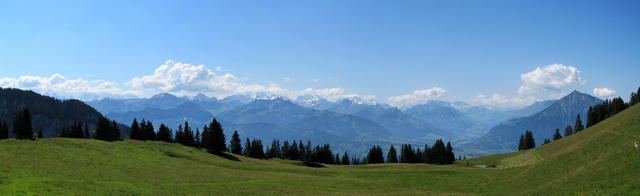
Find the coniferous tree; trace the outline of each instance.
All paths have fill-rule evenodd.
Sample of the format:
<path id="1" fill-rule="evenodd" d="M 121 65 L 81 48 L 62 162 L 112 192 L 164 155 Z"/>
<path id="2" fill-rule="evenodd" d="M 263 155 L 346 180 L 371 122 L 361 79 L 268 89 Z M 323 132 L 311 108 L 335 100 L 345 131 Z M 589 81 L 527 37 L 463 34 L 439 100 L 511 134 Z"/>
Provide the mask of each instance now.
<path id="1" fill-rule="evenodd" d="M 564 137 L 566 137 L 573 134 L 573 129 L 569 124 L 564 130 Z"/>
<path id="2" fill-rule="evenodd" d="M 343 165 L 347 165 L 351 164 L 349 162 L 349 157 L 346 151 L 343 155 L 341 164 Z"/>
<path id="3" fill-rule="evenodd" d="M 562 137 L 562 136 L 559 131 L 560 131 L 557 127 L 553 136 L 553 140 L 555 141 L 561 139 Z"/>
<path id="4" fill-rule="evenodd" d="M 145 140 L 156 140 L 156 134 L 154 130 L 154 127 L 151 121 L 146 121 L 146 123 L 143 129 L 144 139 Z"/>
<path id="5" fill-rule="evenodd" d="M 551 142 L 551 140 L 547 138 L 545 138 L 544 141 L 545 142 L 541 145 L 543 145 L 547 144 Z"/>
<path id="6" fill-rule="evenodd" d="M 536 147 L 532 132 L 528 130 L 525 133 L 525 148 L 527 149 L 531 149 Z"/>
<path id="7" fill-rule="evenodd" d="M 414 159 L 415 157 L 414 163 L 424 163 L 424 160 L 422 158 L 423 153 L 420 149 L 419 147 L 418 147 L 415 154 Z"/>
<path id="8" fill-rule="evenodd" d="M 252 150 L 250 139 L 249 141 L 249 137 L 248 139 L 247 137 L 244 149 L 243 154 L 248 157 L 251 157 L 251 148 Z"/>
<path id="9" fill-rule="evenodd" d="M 101 140 L 110 141 L 115 141 L 120 139 L 120 130 L 115 121 L 110 122 L 107 118 L 103 117 L 99 117 L 98 122 L 96 129 L 94 138 Z"/>
<path id="10" fill-rule="evenodd" d="M 185 138 L 184 134 L 185 136 L 181 123 L 178 127 L 178 131 L 177 129 L 174 141 L 177 143 L 183 144 L 184 146 L 184 138 Z"/>
<path id="11" fill-rule="evenodd" d="M 638 103 L 639 101 L 640 103 L 640 87 L 639 87 L 636 93 L 631 93 L 630 101 L 629 105 L 634 105 Z"/>
<path id="12" fill-rule="evenodd" d="M 391 145 L 389 151 L 387 155 L 387 163 L 396 163 L 398 162 L 397 155 L 396 151 L 393 145 Z"/>
<path id="13" fill-rule="evenodd" d="M 185 121 L 184 128 L 183 137 L 181 143 L 182 144 L 186 146 L 194 147 L 195 145 L 195 141 L 194 134 L 191 128 L 188 124 L 188 121 Z"/>
<path id="14" fill-rule="evenodd" d="M 582 123 L 580 116 L 580 114 L 578 114 L 575 122 L 574 129 L 575 133 L 577 133 L 583 130 L 584 129 L 584 125 Z"/>
<path id="15" fill-rule="evenodd" d="M 416 155 L 418 156 L 422 156 L 422 159 L 424 163 L 432 164 L 433 163 L 432 156 L 433 158 L 431 150 L 427 144 L 425 144 L 424 147 L 424 153 L 423 151 L 422 155 Z"/>
<path id="16" fill-rule="evenodd" d="M 446 160 L 444 164 L 451 164 L 455 162 L 455 155 L 454 153 L 451 145 L 449 141 L 446 146 Z"/>
<path id="17" fill-rule="evenodd" d="M 230 142 L 230 151 L 235 154 L 242 154 L 243 149 L 242 148 L 241 143 L 241 139 L 240 141 L 239 134 L 235 130 L 234 133 Z"/>
<path id="18" fill-rule="evenodd" d="M 43 138 L 43 135 L 42 128 L 39 128 L 39 130 L 37 136 L 39 138 Z"/>
<path id="19" fill-rule="evenodd" d="M 298 145 L 294 139 L 293 142 L 290 147 L 289 154 L 289 159 L 292 160 L 299 160 L 299 154 Z"/>
<path id="20" fill-rule="evenodd" d="M 83 129 L 84 133 L 84 138 L 91 138 L 90 134 L 89 133 L 88 123 L 85 122 L 84 125 L 84 131 Z"/>
<path id="21" fill-rule="evenodd" d="M 521 134 L 519 142 L 518 150 L 520 151 L 521 150 L 526 150 L 525 138 L 523 134 Z"/>
<path id="22" fill-rule="evenodd" d="M 335 158 L 335 164 L 339 164 L 337 165 L 341 164 L 341 161 L 338 153 L 336 153 Z"/>
<path id="23" fill-rule="evenodd" d="M 163 124 L 161 124 L 158 131 L 157 135 L 157 139 L 160 141 L 163 141 L 171 143 L 172 141 L 172 133 L 170 129 Z"/>
<path id="24" fill-rule="evenodd" d="M 130 139 L 139 140 L 143 140 L 143 137 L 140 129 L 139 124 L 136 118 L 134 118 L 132 123 L 130 127 L 130 132 L 129 137 Z"/>
<path id="25" fill-rule="evenodd" d="M 587 128 L 593 126 L 596 122 L 597 121 L 596 114 L 593 108 L 594 107 L 589 107 L 587 114 L 587 122 L 586 126 Z"/>
<path id="26" fill-rule="evenodd" d="M 8 127 L 6 123 L 6 122 L 2 121 L 4 122 L 0 122 L 0 139 L 8 139 L 9 133 Z"/>
<path id="27" fill-rule="evenodd" d="M 196 132 L 194 139 L 194 143 L 197 148 L 200 148 L 204 147 L 201 142 L 200 132 L 198 128 L 197 127 Z"/>
<path id="28" fill-rule="evenodd" d="M 286 139 L 283 143 L 283 144 L 281 148 L 281 157 L 278 158 L 285 159 L 290 159 L 290 151 L 291 149 L 288 141 Z"/>
<path id="29" fill-rule="evenodd" d="M 382 151 L 380 146 L 373 146 L 370 150 L 367 156 L 367 163 L 370 164 L 384 163 L 384 159 Z"/>
<path id="30" fill-rule="evenodd" d="M 31 116 L 29 111 L 26 107 L 24 109 L 16 113 L 15 117 L 14 118 L 13 128 L 13 132 L 17 140 L 18 139 L 35 139 L 33 134 L 33 130 L 31 120 Z"/>
<path id="31" fill-rule="evenodd" d="M 221 124 L 214 118 L 211 123 L 210 123 L 208 128 L 209 128 L 207 136 L 208 138 L 208 143 L 206 148 L 212 153 L 221 153 L 226 150 L 226 143 L 225 138 Z"/>

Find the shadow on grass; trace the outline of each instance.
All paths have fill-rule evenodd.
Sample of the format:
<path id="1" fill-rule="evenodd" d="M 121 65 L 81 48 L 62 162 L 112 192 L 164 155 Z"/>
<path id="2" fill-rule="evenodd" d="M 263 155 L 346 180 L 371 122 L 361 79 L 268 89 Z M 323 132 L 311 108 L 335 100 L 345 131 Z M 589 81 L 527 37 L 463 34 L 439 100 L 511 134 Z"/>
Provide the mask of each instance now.
<path id="1" fill-rule="evenodd" d="M 237 157 L 230 154 L 222 153 L 213 153 L 213 154 L 229 160 L 236 161 L 240 161 Z"/>

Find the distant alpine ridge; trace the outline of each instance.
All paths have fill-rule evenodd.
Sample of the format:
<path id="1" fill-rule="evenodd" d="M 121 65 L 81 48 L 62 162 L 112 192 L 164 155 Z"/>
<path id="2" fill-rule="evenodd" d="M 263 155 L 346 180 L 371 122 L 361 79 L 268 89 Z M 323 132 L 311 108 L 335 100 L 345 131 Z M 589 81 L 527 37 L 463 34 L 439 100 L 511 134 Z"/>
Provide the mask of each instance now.
<path id="1" fill-rule="evenodd" d="M 586 122 L 588 108 L 602 102 L 603 101 L 590 95 L 578 92 L 573 90 L 573 92 L 554 103 L 540 112 L 524 117 L 511 119 L 494 127 L 485 135 L 477 139 L 466 147 L 476 149 L 485 149 L 495 153 L 502 152 L 509 152 L 516 151 L 518 146 L 519 136 L 527 130 L 531 130 L 537 145 L 542 144 L 545 138 L 552 138 L 556 128 L 563 130 L 568 126 L 574 126 L 577 115 L 580 114 L 582 122 Z"/>

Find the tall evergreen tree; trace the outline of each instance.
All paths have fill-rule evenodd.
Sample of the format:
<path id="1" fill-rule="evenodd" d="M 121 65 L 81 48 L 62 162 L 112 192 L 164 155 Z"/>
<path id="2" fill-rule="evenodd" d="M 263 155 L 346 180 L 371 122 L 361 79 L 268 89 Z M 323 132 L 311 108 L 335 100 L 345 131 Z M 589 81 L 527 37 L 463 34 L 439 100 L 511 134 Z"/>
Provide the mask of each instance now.
<path id="1" fill-rule="evenodd" d="M 251 149 L 252 149 L 250 140 L 249 139 L 248 137 L 246 140 L 246 141 L 243 154 L 248 157 L 251 157 Z"/>
<path id="2" fill-rule="evenodd" d="M 151 121 L 146 121 L 145 126 L 144 124 L 142 131 L 143 129 L 144 140 L 156 140 L 156 135 L 154 129 L 154 127 Z"/>
<path id="3" fill-rule="evenodd" d="M 9 135 L 9 132 L 8 127 L 6 123 L 7 122 L 2 121 L 1 123 L 0 121 L 0 139 L 7 139 Z"/>
<path id="4" fill-rule="evenodd" d="M 343 165 L 347 165 L 351 164 L 349 162 L 349 157 L 347 152 L 346 151 L 343 155 L 341 164 Z"/>
<path id="5" fill-rule="evenodd" d="M 134 118 L 130 127 L 130 132 L 129 137 L 130 139 L 139 140 L 143 140 L 143 135 L 140 129 L 139 124 L 136 118 Z"/>
<path id="6" fill-rule="evenodd" d="M 208 136 L 208 141 L 209 141 L 206 148 L 212 153 L 220 153 L 224 151 L 226 151 L 226 143 L 225 138 L 221 124 L 214 118 L 210 124 L 209 125 Z"/>
<path id="7" fill-rule="evenodd" d="M 89 133 L 88 123 L 85 122 L 84 125 L 84 130 L 83 128 L 84 134 L 84 138 L 91 138 L 90 134 Z"/>
<path id="8" fill-rule="evenodd" d="M 446 160 L 444 164 L 451 164 L 455 162 L 455 155 L 454 153 L 451 145 L 449 141 L 446 146 Z"/>
<path id="9" fill-rule="evenodd" d="M 42 128 L 39 128 L 38 135 L 37 133 L 38 138 L 43 138 L 43 135 Z"/>
<path id="10" fill-rule="evenodd" d="M 235 154 L 242 154 L 242 150 L 241 141 L 239 137 L 239 135 L 236 130 L 232 136 L 232 138 L 230 142 L 230 151 Z"/>
<path id="11" fill-rule="evenodd" d="M 380 146 L 373 146 L 370 150 L 367 156 L 367 163 L 370 164 L 384 163 L 384 159 L 382 151 Z"/>
<path id="12" fill-rule="evenodd" d="M 560 131 L 557 127 L 553 136 L 553 140 L 555 141 L 561 139 L 562 137 L 561 133 L 560 135 Z"/>
<path id="13" fill-rule="evenodd" d="M 35 139 L 33 133 L 32 123 L 31 120 L 31 116 L 28 108 L 24 108 L 24 109 L 16 113 L 14 119 L 13 128 L 13 132 L 17 140 L 18 139 Z"/>
<path id="14" fill-rule="evenodd" d="M 338 153 L 336 153 L 335 158 L 335 164 L 339 164 L 337 165 L 341 164 L 341 161 Z"/>
<path id="15" fill-rule="evenodd" d="M 545 138 L 544 141 L 545 142 L 541 145 L 543 145 L 547 144 L 551 142 L 551 140 L 547 138 Z"/>
<path id="16" fill-rule="evenodd" d="M 521 151 L 519 150 L 524 150 L 526 149 L 525 138 L 523 134 L 521 134 L 519 142 L 518 150 Z"/>
<path id="17" fill-rule="evenodd" d="M 573 134 L 573 129 L 569 124 L 564 130 L 564 137 L 566 137 Z"/>
<path id="18" fill-rule="evenodd" d="M 582 123 L 580 116 L 580 114 L 578 114 L 575 122 L 574 129 L 575 133 L 577 133 L 583 130 L 584 130 L 584 125 Z"/>
<path id="19" fill-rule="evenodd" d="M 100 140 L 111 141 L 115 141 L 120 139 L 120 130 L 115 121 L 110 122 L 107 118 L 103 117 L 99 117 L 97 127 L 96 125 L 95 137 L 93 137 Z"/>
<path id="20" fill-rule="evenodd" d="M 172 131 L 167 127 L 163 124 L 161 124 L 158 131 L 157 135 L 157 139 L 161 141 L 170 142 L 168 143 L 172 142 Z"/>
<path id="21" fill-rule="evenodd" d="M 639 87 L 636 93 L 631 93 L 630 101 L 629 105 L 634 105 L 638 103 L 639 101 L 640 103 L 640 87 Z"/>
<path id="22" fill-rule="evenodd" d="M 397 155 L 396 151 L 393 145 L 391 145 L 389 151 L 387 155 L 387 163 L 396 163 L 398 162 Z"/>
<path id="23" fill-rule="evenodd" d="M 527 130 L 525 133 L 525 148 L 527 149 L 531 149 L 536 147 L 536 145 L 534 140 L 533 135 L 531 131 Z"/>
<path id="24" fill-rule="evenodd" d="M 197 127 L 196 132 L 194 139 L 195 146 L 198 148 L 200 148 L 204 147 L 201 142 L 201 138 L 199 129 Z"/>

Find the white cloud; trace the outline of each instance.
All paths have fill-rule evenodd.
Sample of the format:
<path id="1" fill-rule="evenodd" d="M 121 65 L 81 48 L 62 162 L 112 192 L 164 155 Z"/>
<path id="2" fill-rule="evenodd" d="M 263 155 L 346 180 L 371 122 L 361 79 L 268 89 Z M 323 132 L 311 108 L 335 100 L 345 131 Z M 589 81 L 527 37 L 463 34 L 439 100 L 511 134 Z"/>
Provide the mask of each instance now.
<path id="1" fill-rule="evenodd" d="M 539 67 L 532 71 L 521 75 L 522 84 L 519 89 L 517 93 L 524 94 L 531 94 L 542 93 L 546 92 L 550 90 L 555 91 L 560 90 L 563 88 L 574 85 L 582 85 L 586 83 L 586 80 L 583 80 L 580 76 L 580 72 L 577 68 L 570 66 L 559 64 L 552 64 L 544 67 Z"/>
<path id="2" fill-rule="evenodd" d="M 616 91 L 611 89 L 605 88 L 594 88 L 593 90 L 593 94 L 598 97 L 605 97 L 610 96 L 616 93 Z"/>
<path id="3" fill-rule="evenodd" d="M 423 104 L 429 101 L 429 100 L 433 100 L 442 97 L 446 91 L 445 89 L 438 87 L 434 87 L 430 89 L 416 90 L 412 93 L 398 96 L 393 96 L 388 98 L 387 101 L 391 106 L 400 107 L 409 107 L 414 105 Z"/>
<path id="4" fill-rule="evenodd" d="M 152 75 L 137 77 L 125 83 L 134 89 L 141 90 L 152 93 L 167 92 L 179 95 L 186 95 L 191 96 L 201 92 L 209 96 L 224 97 L 235 94 L 244 94 L 265 91 L 265 87 L 261 85 L 251 85 L 241 84 L 237 77 L 228 73 L 217 76 L 214 72 L 203 65 L 198 66 L 176 62 L 170 60 L 157 68 Z"/>
<path id="5" fill-rule="evenodd" d="M 284 77 L 282 80 L 282 82 L 286 83 L 291 82 L 291 79 L 288 77 Z"/>
<path id="6" fill-rule="evenodd" d="M 140 91 L 124 90 L 118 87 L 112 82 L 101 80 L 95 80 L 89 81 L 81 78 L 73 79 L 69 79 L 57 73 L 49 77 L 33 76 L 22 76 L 18 78 L 0 78 L 0 86 L 4 87 L 26 89 L 35 91 L 42 94 L 66 99 L 71 98 L 87 100 L 91 100 L 104 97 L 125 98 L 134 97 L 142 94 Z"/>
<path id="7" fill-rule="evenodd" d="M 318 83 L 319 81 L 320 80 L 316 78 L 311 81 L 314 83 Z"/>

